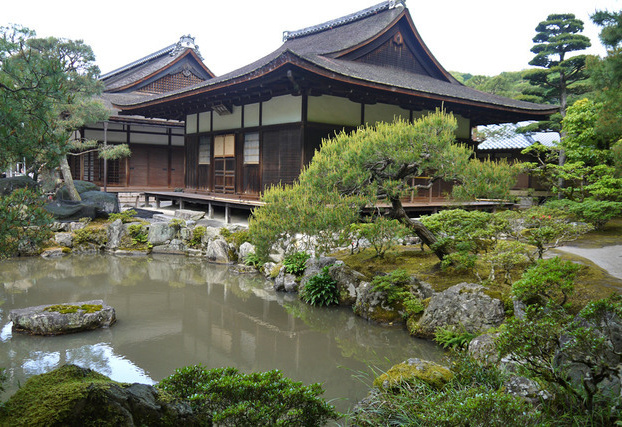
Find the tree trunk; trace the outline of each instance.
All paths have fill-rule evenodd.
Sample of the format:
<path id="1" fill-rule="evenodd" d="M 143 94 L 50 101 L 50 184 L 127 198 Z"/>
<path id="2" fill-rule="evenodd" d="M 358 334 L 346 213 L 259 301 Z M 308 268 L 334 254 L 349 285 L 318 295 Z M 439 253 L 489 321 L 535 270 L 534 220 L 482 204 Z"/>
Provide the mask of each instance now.
<path id="1" fill-rule="evenodd" d="M 68 191 L 70 200 L 75 201 L 81 201 L 81 198 L 75 187 L 72 176 L 70 168 L 66 156 L 62 156 L 60 162 L 60 166 L 64 181 L 66 187 Z"/>
<path id="2" fill-rule="evenodd" d="M 433 249 L 432 246 L 437 240 L 433 233 L 421 222 L 410 218 L 406 213 L 399 198 L 391 198 L 392 209 L 391 216 L 403 223 L 412 230 L 422 241 L 425 244 L 432 249 L 436 256 L 441 260 L 443 260 L 450 253 L 441 248 Z"/>

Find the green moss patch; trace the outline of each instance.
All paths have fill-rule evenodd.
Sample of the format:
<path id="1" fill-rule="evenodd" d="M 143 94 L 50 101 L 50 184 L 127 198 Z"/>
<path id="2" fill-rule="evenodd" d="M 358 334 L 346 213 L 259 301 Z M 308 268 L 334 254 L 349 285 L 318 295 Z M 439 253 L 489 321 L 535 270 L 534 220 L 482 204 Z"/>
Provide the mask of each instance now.
<path id="1" fill-rule="evenodd" d="M 107 377 L 91 370 L 85 370 L 74 365 L 66 365 L 49 373 L 31 377 L 6 403 L 4 409 L 0 414 L 0 425 L 23 426 L 46 425 L 58 425 L 70 414 L 78 400 L 82 398 L 93 388 L 106 388 L 113 384 L 118 384 Z"/>
<path id="2" fill-rule="evenodd" d="M 386 372 L 375 379 L 373 385 L 378 388 L 383 389 L 392 389 L 416 381 L 422 381 L 437 389 L 440 389 L 453 378 L 454 374 L 447 368 L 432 362 L 420 360 L 412 364 L 406 362 L 395 365 Z"/>
<path id="3" fill-rule="evenodd" d="M 83 304 L 79 306 L 78 305 L 64 304 L 57 304 L 59 305 L 54 305 L 44 308 L 44 311 L 51 312 L 57 312 L 63 314 L 75 313 L 79 310 L 85 311 L 87 313 L 93 313 L 102 310 L 103 306 L 100 304 Z"/>

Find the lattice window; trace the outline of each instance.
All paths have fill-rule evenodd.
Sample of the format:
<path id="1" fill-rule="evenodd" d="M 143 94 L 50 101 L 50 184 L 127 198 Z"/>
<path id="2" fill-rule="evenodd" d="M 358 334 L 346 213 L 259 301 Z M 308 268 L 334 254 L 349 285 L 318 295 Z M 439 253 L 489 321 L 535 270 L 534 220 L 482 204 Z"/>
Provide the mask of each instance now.
<path id="1" fill-rule="evenodd" d="M 259 133 L 249 133 L 244 135 L 244 164 L 259 164 Z"/>
<path id="2" fill-rule="evenodd" d="M 211 136 L 201 136 L 199 140 L 199 151 L 198 156 L 199 154 L 198 161 L 199 165 L 209 165 L 211 156 Z"/>
<path id="3" fill-rule="evenodd" d="M 163 77 L 139 89 L 138 92 L 149 93 L 155 93 L 159 94 L 183 88 L 202 82 L 204 80 L 186 69 L 175 74 Z"/>

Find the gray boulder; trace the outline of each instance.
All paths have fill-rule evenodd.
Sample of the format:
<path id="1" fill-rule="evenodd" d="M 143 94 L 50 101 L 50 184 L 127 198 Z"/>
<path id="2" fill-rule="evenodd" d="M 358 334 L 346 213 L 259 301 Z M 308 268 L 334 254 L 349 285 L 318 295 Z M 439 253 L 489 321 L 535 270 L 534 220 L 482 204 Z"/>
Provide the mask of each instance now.
<path id="1" fill-rule="evenodd" d="M 44 305 L 12 310 L 9 315 L 9 319 L 13 322 L 13 330 L 38 335 L 56 335 L 110 327 L 116 320 L 115 309 L 105 304 L 101 299 L 81 302 L 52 305 Z"/>
<path id="2" fill-rule="evenodd" d="M 333 265 L 338 260 L 333 257 L 323 257 L 317 258 L 312 256 L 305 262 L 305 270 L 301 278 L 300 282 L 301 286 L 306 285 L 310 278 L 317 275 L 321 273 L 321 272 L 324 267 Z"/>
<path id="3" fill-rule="evenodd" d="M 199 221 L 200 220 L 205 216 L 205 212 L 201 211 L 184 210 L 178 209 L 180 210 L 176 210 L 174 216 L 177 218 L 185 220 Z"/>
<path id="4" fill-rule="evenodd" d="M 171 227 L 168 223 L 162 222 L 157 222 L 151 224 L 149 228 L 148 240 L 151 244 L 155 246 L 160 245 L 167 243 L 175 237 L 176 231 L 175 227 Z"/>
<path id="5" fill-rule="evenodd" d="M 329 269 L 329 274 L 334 281 L 336 282 L 339 294 L 339 305 L 351 306 L 355 304 L 357 295 L 356 291 L 360 284 L 365 281 L 365 276 L 362 274 L 346 266 L 343 261 L 336 261 Z"/>
<path id="6" fill-rule="evenodd" d="M 117 219 L 108 226 L 107 231 L 107 247 L 110 251 L 120 247 L 122 239 L 127 234 L 127 229 L 124 225 L 121 219 Z"/>
<path id="7" fill-rule="evenodd" d="M 73 234 L 68 232 L 62 232 L 60 233 L 56 233 L 54 236 L 55 242 L 60 246 L 70 248 L 73 246 Z"/>
<path id="8" fill-rule="evenodd" d="M 518 376 L 512 376 L 504 383 L 503 387 L 507 394 L 517 396 L 525 400 L 533 405 L 539 405 L 544 400 L 550 399 L 552 396 L 535 381 L 526 377 Z"/>
<path id="9" fill-rule="evenodd" d="M 178 239 L 173 239 L 167 244 L 155 246 L 151 249 L 153 254 L 164 254 L 181 255 L 185 255 L 187 250 L 187 246 L 182 240 Z"/>
<path id="10" fill-rule="evenodd" d="M 218 238 L 209 242 L 206 249 L 206 256 L 209 261 L 217 263 L 228 263 L 232 262 L 230 254 L 230 249 L 229 245 L 223 238 Z"/>
<path id="11" fill-rule="evenodd" d="M 298 292 L 300 284 L 296 279 L 298 278 L 295 275 L 287 273 L 285 267 L 282 267 L 279 272 L 277 276 L 274 280 L 274 290 L 281 292 Z"/>
<path id="12" fill-rule="evenodd" d="M 220 238 L 220 228 L 208 226 L 205 227 L 205 232 L 201 239 L 201 243 L 205 246 L 211 241 L 215 239 Z"/>
<path id="13" fill-rule="evenodd" d="M 45 250 L 41 253 L 41 257 L 46 258 L 58 258 L 66 255 L 68 254 L 64 252 L 62 248 L 51 248 Z"/>
<path id="14" fill-rule="evenodd" d="M 486 334 L 486 333 L 473 338 L 468 345 L 468 354 L 476 360 L 486 365 L 496 365 L 499 361 L 499 357 L 495 341 L 496 337 L 500 334 Z"/>
<path id="15" fill-rule="evenodd" d="M 481 285 L 468 283 L 461 283 L 431 297 L 430 302 L 418 324 L 415 331 L 417 335 L 426 336 L 432 336 L 437 327 L 460 327 L 471 333 L 477 333 L 499 325 L 505 320 L 504 305 L 499 299 L 492 298 L 484 293 L 485 288 Z"/>
<path id="16" fill-rule="evenodd" d="M 390 324 L 402 321 L 402 316 L 399 310 L 389 304 L 384 293 L 378 291 L 374 291 L 371 283 L 365 282 L 361 282 L 356 291 L 356 301 L 354 305 L 354 313 L 362 318 L 385 324 Z"/>
<path id="17" fill-rule="evenodd" d="M 255 246 L 248 242 L 243 242 L 240 246 L 238 250 L 238 258 L 239 262 L 244 263 L 249 254 L 253 253 L 254 255 L 255 251 Z"/>

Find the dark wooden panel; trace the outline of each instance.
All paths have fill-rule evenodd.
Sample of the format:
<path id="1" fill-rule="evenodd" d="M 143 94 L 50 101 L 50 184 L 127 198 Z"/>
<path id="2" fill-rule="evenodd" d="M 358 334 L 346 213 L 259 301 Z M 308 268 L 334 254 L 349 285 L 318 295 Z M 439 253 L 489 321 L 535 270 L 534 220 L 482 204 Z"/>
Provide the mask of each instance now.
<path id="1" fill-rule="evenodd" d="M 129 186 L 148 186 L 148 157 L 149 147 L 141 146 L 132 146 L 132 154 L 129 160 Z"/>
<path id="2" fill-rule="evenodd" d="M 148 151 L 148 186 L 164 187 L 168 186 L 168 147 L 159 147 L 151 146 Z"/>
<path id="3" fill-rule="evenodd" d="M 259 174 L 260 170 L 258 164 L 252 164 L 250 165 L 245 165 L 243 169 L 243 192 L 246 194 L 259 194 L 260 190 L 260 178 Z"/>
<path id="4" fill-rule="evenodd" d="M 300 128 L 291 128 L 287 129 L 272 130 L 263 132 L 262 155 L 262 187 L 265 188 L 280 182 L 285 183 L 292 183 L 298 176 L 301 170 L 302 158 L 302 136 Z"/>
<path id="5" fill-rule="evenodd" d="M 198 188 L 198 141 L 196 136 L 186 136 L 185 143 L 186 168 L 185 171 L 185 186 L 188 188 Z"/>
<path id="6" fill-rule="evenodd" d="M 184 186 L 184 147 L 171 147 L 171 181 L 170 186 L 174 188 L 180 188 Z"/>

